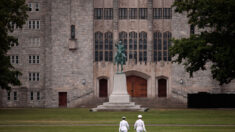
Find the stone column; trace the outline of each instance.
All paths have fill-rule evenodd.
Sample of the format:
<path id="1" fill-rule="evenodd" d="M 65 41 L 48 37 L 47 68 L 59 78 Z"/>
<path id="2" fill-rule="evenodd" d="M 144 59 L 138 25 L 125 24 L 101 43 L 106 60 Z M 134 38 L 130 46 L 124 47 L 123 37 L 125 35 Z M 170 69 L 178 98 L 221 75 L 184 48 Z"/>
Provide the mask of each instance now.
<path id="1" fill-rule="evenodd" d="M 148 62 L 151 62 L 153 59 L 153 0 L 148 0 L 148 31 L 147 46 L 147 58 Z"/>
<path id="2" fill-rule="evenodd" d="M 113 41 L 114 43 L 118 42 L 119 37 L 118 24 L 118 7 L 119 3 L 118 5 L 119 1 L 120 0 L 113 0 Z"/>

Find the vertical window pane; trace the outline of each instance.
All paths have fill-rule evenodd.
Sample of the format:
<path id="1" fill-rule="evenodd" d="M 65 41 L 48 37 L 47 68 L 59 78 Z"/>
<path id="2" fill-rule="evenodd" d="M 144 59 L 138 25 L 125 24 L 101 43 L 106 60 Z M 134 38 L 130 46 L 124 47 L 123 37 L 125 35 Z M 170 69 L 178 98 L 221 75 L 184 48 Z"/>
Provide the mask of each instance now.
<path id="1" fill-rule="evenodd" d="M 35 11 L 39 11 L 39 3 L 35 3 Z"/>
<path id="2" fill-rule="evenodd" d="M 33 92 L 31 92 L 30 95 L 30 99 L 33 100 Z"/>
<path id="3" fill-rule="evenodd" d="M 40 92 L 37 92 L 37 100 L 40 100 Z"/>
<path id="4" fill-rule="evenodd" d="M 108 61 L 108 56 L 109 58 L 108 54 L 109 56 L 108 51 L 105 51 L 105 61 Z"/>
<path id="5" fill-rule="evenodd" d="M 11 100 L 11 96 L 10 98 L 11 92 L 9 91 L 7 91 L 7 97 L 8 95 L 7 100 L 10 101 Z"/>
<path id="6" fill-rule="evenodd" d="M 147 8 L 139 8 L 139 18 L 142 19 L 147 19 Z"/>
<path id="7" fill-rule="evenodd" d="M 147 54 L 145 59 L 145 55 L 144 57 L 145 54 L 144 53 L 148 54 L 147 53 L 147 33 L 145 32 L 141 32 L 139 35 L 139 61 L 147 61 Z"/>
<path id="8" fill-rule="evenodd" d="M 102 19 L 103 17 L 103 8 L 95 8 L 94 11 L 94 19 Z"/>
<path id="9" fill-rule="evenodd" d="M 103 51 L 100 51 L 99 54 L 99 61 L 102 61 L 103 59 Z"/>
<path id="10" fill-rule="evenodd" d="M 98 61 L 98 51 L 95 51 L 95 61 Z"/>
<path id="11" fill-rule="evenodd" d="M 17 100 L 17 92 L 14 92 L 14 100 Z"/>
<path id="12" fill-rule="evenodd" d="M 153 11 L 153 19 L 161 19 L 162 17 L 162 8 L 154 8 Z"/>
<path id="13" fill-rule="evenodd" d="M 75 39 L 75 25 L 71 25 L 71 39 Z"/>
<path id="14" fill-rule="evenodd" d="M 108 20 L 113 19 L 113 9 L 111 8 L 105 8 L 104 11 L 104 19 Z"/>
<path id="15" fill-rule="evenodd" d="M 128 15 L 127 8 L 119 8 L 119 19 L 127 19 L 128 17 Z"/>
<path id="16" fill-rule="evenodd" d="M 129 19 L 137 19 L 138 18 L 137 15 L 137 8 L 130 8 L 129 11 Z"/>

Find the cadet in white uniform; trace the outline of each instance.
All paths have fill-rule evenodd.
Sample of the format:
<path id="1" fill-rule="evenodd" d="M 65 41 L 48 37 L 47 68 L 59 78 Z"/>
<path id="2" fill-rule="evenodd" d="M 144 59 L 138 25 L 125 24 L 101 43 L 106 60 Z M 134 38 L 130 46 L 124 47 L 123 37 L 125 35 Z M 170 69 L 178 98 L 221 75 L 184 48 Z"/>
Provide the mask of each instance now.
<path id="1" fill-rule="evenodd" d="M 125 121 L 126 117 L 122 117 L 122 121 L 120 121 L 119 132 L 127 132 L 129 129 L 129 125 L 127 121 L 126 120 Z"/>
<path id="2" fill-rule="evenodd" d="M 135 131 L 136 129 L 136 132 L 146 132 L 144 121 L 142 119 L 142 115 L 138 115 L 138 120 L 135 122 L 134 127 Z"/>

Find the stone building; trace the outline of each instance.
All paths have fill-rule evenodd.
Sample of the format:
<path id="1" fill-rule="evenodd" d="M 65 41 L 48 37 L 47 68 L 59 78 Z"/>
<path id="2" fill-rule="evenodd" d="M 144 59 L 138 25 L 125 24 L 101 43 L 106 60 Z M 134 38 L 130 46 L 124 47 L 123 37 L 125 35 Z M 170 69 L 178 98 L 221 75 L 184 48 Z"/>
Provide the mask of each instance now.
<path id="1" fill-rule="evenodd" d="M 168 49 L 172 45 L 169 39 L 187 37 L 195 30 L 187 24 L 187 20 L 186 15 L 176 14 L 171 7 L 175 0 L 26 0 L 29 9 L 28 13 L 29 17 L 27 22 L 22 29 L 15 29 L 13 35 L 19 38 L 19 45 L 12 45 L 12 49 L 8 53 L 11 59 L 12 64 L 24 74 L 18 78 L 22 81 L 22 86 L 13 88 L 9 91 L 1 90 L 0 95 L 0 107 L 78 107 L 96 105 L 106 100 L 112 91 L 113 81 L 113 77 L 116 71 L 116 67 L 113 62 L 115 51 L 115 43 L 121 40 L 126 49 L 127 62 L 124 68 L 127 78 L 127 82 L 128 92 L 131 96 L 133 101 L 143 105 L 161 107 L 182 106 L 186 106 L 187 102 L 187 94 L 192 93 L 204 92 L 215 93 L 235 93 L 235 83 L 232 82 L 228 85 L 220 86 L 216 81 L 211 78 L 210 71 L 200 71 L 195 73 L 193 78 L 189 78 L 182 65 L 171 63 L 171 58 L 168 53 Z"/>

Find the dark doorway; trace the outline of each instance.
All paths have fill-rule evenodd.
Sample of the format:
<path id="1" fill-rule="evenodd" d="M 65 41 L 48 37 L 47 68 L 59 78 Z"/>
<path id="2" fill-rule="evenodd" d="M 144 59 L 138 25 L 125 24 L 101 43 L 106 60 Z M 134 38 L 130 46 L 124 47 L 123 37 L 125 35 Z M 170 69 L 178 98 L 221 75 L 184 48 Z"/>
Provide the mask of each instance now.
<path id="1" fill-rule="evenodd" d="M 59 92 L 59 107 L 67 107 L 67 92 Z"/>
<path id="2" fill-rule="evenodd" d="M 166 79 L 159 79 L 158 82 L 158 97 L 166 97 L 167 95 L 167 88 L 166 81 L 167 83 Z"/>
<path id="3" fill-rule="evenodd" d="M 108 85 L 107 87 L 108 83 L 107 85 L 107 80 L 105 79 L 100 79 L 99 82 L 99 97 L 107 97 L 108 93 Z"/>
<path id="4" fill-rule="evenodd" d="M 140 77 L 136 76 L 128 76 L 127 79 L 127 90 L 130 96 L 133 97 L 147 97 L 147 80 L 144 79 Z"/>

